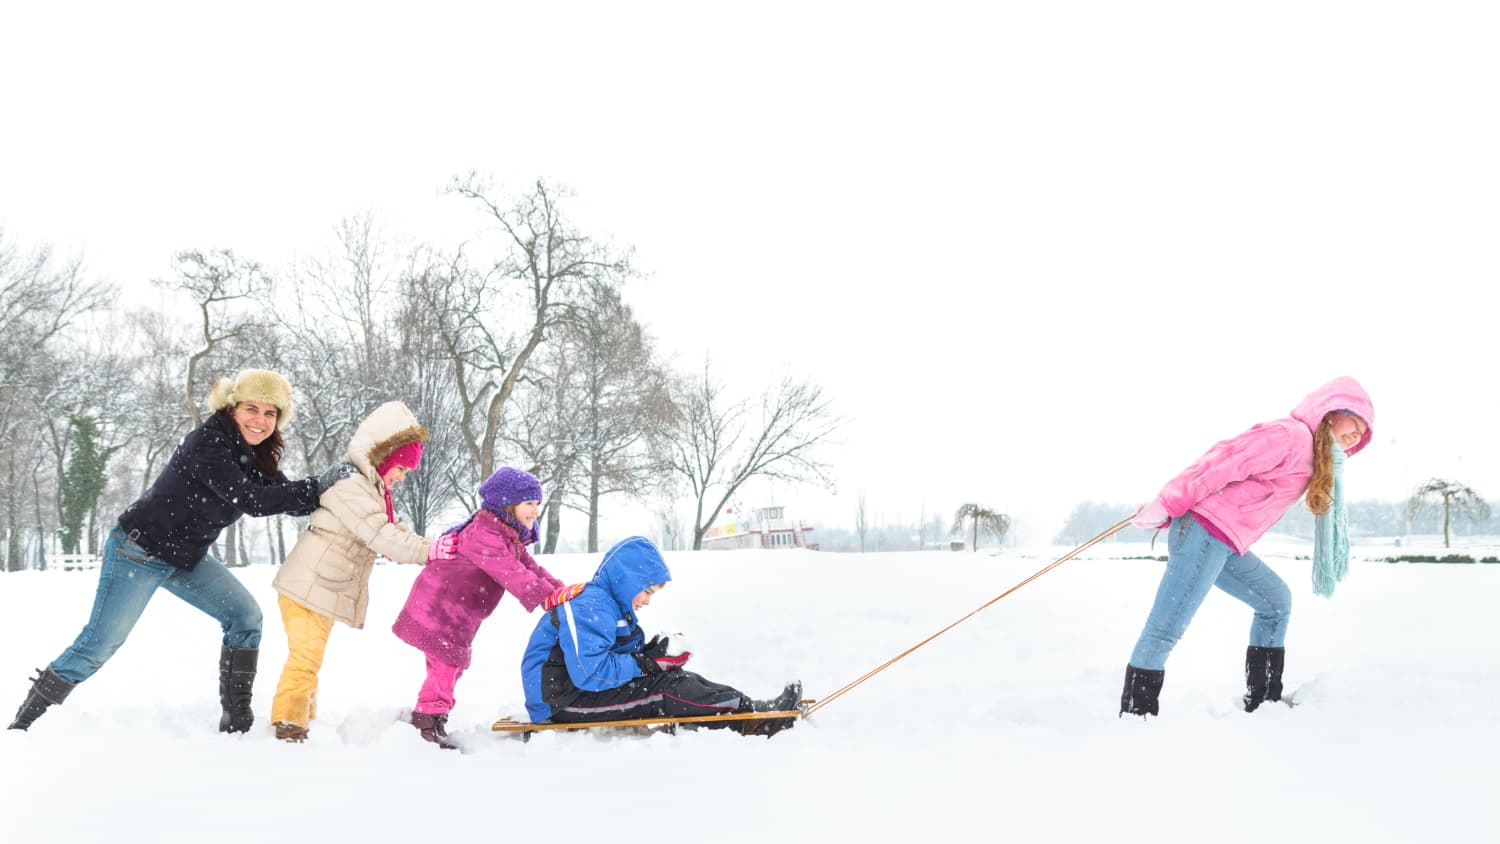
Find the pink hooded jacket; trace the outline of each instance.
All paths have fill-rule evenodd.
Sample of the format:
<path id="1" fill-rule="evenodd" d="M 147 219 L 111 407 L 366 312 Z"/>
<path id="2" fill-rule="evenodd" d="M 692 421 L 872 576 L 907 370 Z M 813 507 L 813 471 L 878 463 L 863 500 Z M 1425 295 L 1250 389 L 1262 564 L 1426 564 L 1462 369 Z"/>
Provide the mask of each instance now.
<path id="1" fill-rule="evenodd" d="M 1361 418 L 1368 425 L 1364 437 L 1346 452 L 1352 457 L 1371 441 L 1374 426 L 1373 403 L 1355 379 L 1345 376 L 1334 380 L 1312 392 L 1298 404 L 1289 417 L 1259 424 L 1235 437 L 1216 444 L 1162 489 L 1156 499 L 1173 519 L 1192 511 L 1217 528 L 1239 554 L 1244 554 L 1304 493 L 1313 473 L 1313 443 L 1315 431 L 1328 411 L 1346 410 Z"/>
<path id="2" fill-rule="evenodd" d="M 516 597 L 529 613 L 541 604 L 547 595 L 565 585 L 541 567 L 517 541 L 516 531 L 487 510 L 481 510 L 457 533 L 454 559 L 433 561 L 420 572 L 392 629 L 399 638 L 440 661 L 464 669 L 471 662 L 471 646 L 481 623 L 491 614 L 507 591 Z"/>

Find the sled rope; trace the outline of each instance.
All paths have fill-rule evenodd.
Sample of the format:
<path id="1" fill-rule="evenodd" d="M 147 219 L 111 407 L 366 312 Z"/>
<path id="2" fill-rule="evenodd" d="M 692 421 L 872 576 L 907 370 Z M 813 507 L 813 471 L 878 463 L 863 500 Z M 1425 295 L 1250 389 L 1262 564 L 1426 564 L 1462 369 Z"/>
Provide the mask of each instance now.
<path id="1" fill-rule="evenodd" d="M 809 717 L 821 708 L 943 634 L 1034 580 L 1100 542 L 1114 535 L 1131 524 L 1131 518 L 1125 518 L 1070 551 L 992 599 L 913 646 L 808 707 L 804 717 Z"/>

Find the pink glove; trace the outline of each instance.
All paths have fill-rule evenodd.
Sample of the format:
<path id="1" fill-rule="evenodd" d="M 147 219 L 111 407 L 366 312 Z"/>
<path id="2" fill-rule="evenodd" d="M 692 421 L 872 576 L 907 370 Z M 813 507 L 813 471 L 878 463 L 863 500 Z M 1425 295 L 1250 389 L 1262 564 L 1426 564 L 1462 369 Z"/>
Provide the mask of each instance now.
<path id="1" fill-rule="evenodd" d="M 548 595 L 542 602 L 541 607 L 544 611 L 549 611 L 575 597 L 582 592 L 586 584 L 579 583 L 561 587 Z"/>
<path id="2" fill-rule="evenodd" d="M 456 534 L 446 533 L 431 543 L 427 563 L 444 560 L 451 560 L 457 558 L 456 545 L 457 539 Z"/>
<path id="3" fill-rule="evenodd" d="M 1170 522 L 1170 517 L 1165 508 L 1159 501 L 1154 500 L 1140 506 L 1131 519 L 1131 523 L 1137 527 L 1150 530 L 1159 529 L 1167 526 Z"/>

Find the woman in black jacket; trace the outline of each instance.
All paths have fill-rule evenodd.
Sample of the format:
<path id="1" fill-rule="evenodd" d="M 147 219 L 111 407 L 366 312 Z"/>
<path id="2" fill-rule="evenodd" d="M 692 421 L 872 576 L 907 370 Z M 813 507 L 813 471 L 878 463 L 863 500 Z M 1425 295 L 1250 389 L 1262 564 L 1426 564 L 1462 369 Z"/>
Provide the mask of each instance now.
<path id="1" fill-rule="evenodd" d="M 10 729 L 24 730 L 51 705 L 62 703 L 77 684 L 92 676 L 120 648 L 156 590 L 161 587 L 218 620 L 223 631 L 220 665 L 221 732 L 246 732 L 253 723 L 251 691 L 256 669 L 263 614 L 250 592 L 208 551 L 223 529 L 243 515 L 307 514 L 316 509 L 322 488 L 336 480 L 337 465 L 321 475 L 290 482 L 277 468 L 283 448 L 281 430 L 293 416 L 290 385 L 279 373 L 247 368 L 232 381 L 220 378 L 207 398 L 211 417 L 186 436 L 153 486 L 122 514 L 103 547 L 99 582 L 90 619 L 74 643 L 37 676 Z"/>

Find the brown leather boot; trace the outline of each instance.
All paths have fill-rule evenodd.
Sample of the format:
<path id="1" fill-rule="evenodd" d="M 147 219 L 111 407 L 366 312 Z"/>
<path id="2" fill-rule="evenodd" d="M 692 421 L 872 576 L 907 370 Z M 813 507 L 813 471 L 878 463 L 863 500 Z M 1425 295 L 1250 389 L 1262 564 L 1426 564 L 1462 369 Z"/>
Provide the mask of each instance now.
<path id="1" fill-rule="evenodd" d="M 454 744 L 450 741 L 445 729 L 447 714 L 430 714 L 413 712 L 410 723 L 418 729 L 423 739 L 436 744 L 443 749 L 460 749 L 458 745 Z"/>
<path id="2" fill-rule="evenodd" d="M 278 721 L 273 723 L 276 739 L 294 743 L 302 743 L 308 738 L 309 732 L 307 727 L 283 721 Z"/>

